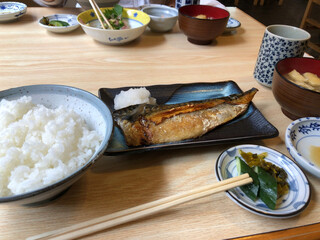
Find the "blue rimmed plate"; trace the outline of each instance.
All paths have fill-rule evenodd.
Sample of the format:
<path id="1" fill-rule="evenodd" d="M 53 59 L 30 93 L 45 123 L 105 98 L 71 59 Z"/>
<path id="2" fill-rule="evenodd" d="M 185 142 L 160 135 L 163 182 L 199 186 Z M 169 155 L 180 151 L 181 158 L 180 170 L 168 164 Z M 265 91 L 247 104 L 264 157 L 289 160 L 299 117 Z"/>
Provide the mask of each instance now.
<path id="1" fill-rule="evenodd" d="M 228 21 L 225 32 L 229 32 L 234 30 L 240 27 L 241 25 L 241 23 L 237 20 L 233 18 L 230 17 L 228 20 Z"/>
<path id="2" fill-rule="evenodd" d="M 298 119 L 292 122 L 287 128 L 285 136 L 285 140 L 288 151 L 294 160 L 304 169 L 315 176 L 320 178 L 320 165 L 313 161 L 316 160 L 317 156 L 312 157 L 313 148 L 316 152 L 320 147 L 320 117 L 307 117 Z"/>
<path id="3" fill-rule="evenodd" d="M 5 22 L 14 20 L 19 18 L 25 14 L 27 10 L 27 5 L 23 4 L 25 3 L 15 2 L 0 2 L 0 22 Z"/>
<path id="4" fill-rule="evenodd" d="M 221 144 L 256 139 L 272 138 L 278 136 L 278 130 L 266 120 L 260 111 L 251 103 L 245 114 L 225 124 L 220 126 L 198 138 L 177 142 L 158 144 L 148 146 L 128 147 L 125 142 L 124 136 L 118 127 L 115 126 L 112 139 L 105 155 L 115 155 L 154 150 L 186 148 Z M 156 98 L 158 104 L 173 104 L 191 101 L 203 100 L 211 98 L 218 98 L 242 92 L 238 85 L 233 81 L 222 81 L 224 82 L 204 83 L 176 84 L 168 85 L 161 85 L 145 86 L 150 92 L 152 97 Z M 99 89 L 99 96 L 112 111 L 114 110 L 114 97 L 123 90 L 125 91 L 131 88 L 136 88 L 142 86 L 130 86 L 132 87 L 114 88 L 103 88 Z"/>
<path id="5" fill-rule="evenodd" d="M 301 213 L 306 208 L 310 201 L 311 193 L 310 184 L 306 176 L 294 162 L 284 155 L 277 151 L 263 146 L 255 145 L 239 145 L 234 147 L 233 147 L 226 150 L 220 155 L 216 163 L 215 170 L 216 177 L 219 181 L 239 175 L 238 174 L 235 157 L 240 156 L 239 149 L 243 150 L 245 152 L 250 152 L 259 154 L 265 152 L 269 153 L 265 160 L 274 164 L 284 169 L 288 176 L 287 180 L 290 188 L 289 193 L 278 199 L 275 211 L 270 209 L 260 200 L 253 201 L 245 195 L 239 187 L 227 191 L 226 193 L 229 198 L 241 207 L 255 214 L 272 218 L 287 218 L 295 216 Z"/>
<path id="6" fill-rule="evenodd" d="M 46 25 L 43 18 L 40 18 L 38 21 L 39 25 L 44 28 L 51 32 L 59 33 L 63 33 L 70 32 L 76 29 L 80 26 L 77 20 L 77 16 L 76 15 L 68 14 L 56 14 L 47 16 L 46 17 L 49 21 L 56 20 L 62 21 L 67 23 L 70 25 L 66 26 L 52 26 Z"/>

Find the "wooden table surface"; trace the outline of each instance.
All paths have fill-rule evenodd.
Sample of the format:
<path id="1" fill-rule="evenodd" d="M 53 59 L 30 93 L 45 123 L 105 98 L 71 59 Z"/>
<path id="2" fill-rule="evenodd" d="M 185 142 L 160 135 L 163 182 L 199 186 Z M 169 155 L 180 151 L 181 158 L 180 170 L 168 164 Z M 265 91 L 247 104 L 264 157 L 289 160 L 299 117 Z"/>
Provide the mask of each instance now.
<path id="1" fill-rule="evenodd" d="M 127 86 L 144 86 L 158 84 L 205 82 L 213 82 L 234 80 L 243 91 L 255 86 L 259 91 L 253 101 L 256 106 L 279 131 L 279 136 L 272 139 L 245 142 L 271 147 L 289 156 L 284 143 L 284 132 L 291 120 L 283 115 L 269 88 L 259 85 L 253 77 L 253 70 L 260 44 L 264 31 L 264 26 L 237 8 L 229 8 L 231 15 L 241 22 L 241 28 L 234 34 L 220 36 L 214 44 L 205 46 L 194 45 L 188 42 L 177 26 L 173 31 L 165 34 L 153 33 L 148 30 L 137 40 L 124 46 L 109 46 L 98 43 L 85 34 L 81 28 L 67 34 L 56 34 L 48 32 L 39 26 L 37 20 L 43 16 L 56 13 L 79 13 L 80 9 L 28 8 L 27 14 L 17 21 L 0 25 L 0 90 L 32 84 L 64 84 L 84 89 L 97 95 L 99 88 L 106 87 L 113 88 Z M 161 151 L 119 156 L 104 156 L 77 182 L 61 197 L 45 205 L 33 207 L 0 204 L 0 239 L 21 239 L 44 232 L 53 230 L 145 203 L 211 183 L 217 182 L 214 172 L 215 161 L 221 152 L 233 144 L 179 150 Z M 175 207 L 169 210 L 86 237 L 86 239 L 221 239 L 241 237 L 245 239 L 266 238 L 298 238 L 302 236 L 315 239 L 320 235 L 320 187 L 319 180 L 307 174 L 312 186 L 312 197 L 309 206 L 298 216 L 287 219 L 272 219 L 253 214 L 241 208 L 228 198 L 224 192 Z M 284 231 L 276 231 L 282 229 L 291 229 Z"/>

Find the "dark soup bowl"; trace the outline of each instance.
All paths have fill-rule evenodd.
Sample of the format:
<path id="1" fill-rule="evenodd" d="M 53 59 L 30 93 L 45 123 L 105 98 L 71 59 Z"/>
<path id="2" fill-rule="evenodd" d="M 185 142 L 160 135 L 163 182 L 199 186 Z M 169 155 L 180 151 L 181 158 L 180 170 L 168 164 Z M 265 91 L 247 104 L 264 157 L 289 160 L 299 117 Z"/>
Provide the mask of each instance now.
<path id="1" fill-rule="evenodd" d="M 288 117 L 293 120 L 304 117 L 320 117 L 320 84 L 318 88 L 314 82 L 310 87 L 308 80 L 304 77 L 306 73 L 312 73 L 320 77 L 320 60 L 304 57 L 294 57 L 292 58 L 288 58 L 281 60 L 276 64 L 272 84 L 272 91 L 275 98 L 281 107 L 284 114 Z"/>
<path id="2" fill-rule="evenodd" d="M 230 15 L 229 12 L 223 9 L 207 5 L 188 5 L 179 8 L 179 17 L 178 15 L 179 26 L 181 30 L 187 37 L 189 42 L 196 44 L 203 45 L 209 44 L 225 31 L 228 20 Z"/>

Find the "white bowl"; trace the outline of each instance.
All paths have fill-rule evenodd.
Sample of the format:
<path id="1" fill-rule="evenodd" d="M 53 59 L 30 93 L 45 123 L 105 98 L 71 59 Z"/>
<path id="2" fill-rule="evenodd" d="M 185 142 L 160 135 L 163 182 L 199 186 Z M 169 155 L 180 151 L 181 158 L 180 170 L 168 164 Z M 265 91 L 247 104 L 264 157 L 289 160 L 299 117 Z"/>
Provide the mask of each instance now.
<path id="1" fill-rule="evenodd" d="M 108 107 L 96 96 L 86 91 L 73 87 L 58 85 L 32 85 L 22 87 L 14 88 L 3 91 L 0 92 L 0 99 L 14 100 L 24 96 L 32 96 L 32 103 L 45 105 L 48 108 L 56 108 L 61 105 L 78 113 L 86 122 L 86 123 L 91 130 L 96 130 L 99 134 L 103 136 L 103 140 L 97 150 L 87 162 L 87 163 L 70 175 L 63 179 L 57 182 L 33 191 L 6 197 L 0 197 L 0 203 L 7 203 L 23 205 L 31 205 L 47 202 L 63 193 L 67 189 L 85 173 L 105 151 L 107 147 L 109 140 L 113 130 L 113 121 L 111 113 Z"/>
<path id="2" fill-rule="evenodd" d="M 313 160 L 311 154 L 311 148 L 316 147 L 320 148 L 320 117 L 307 117 L 305 118 L 301 118 L 294 121 L 288 126 L 285 135 L 285 141 L 288 151 L 294 160 L 304 169 L 308 172 L 317 177 L 320 178 L 320 162 L 318 159 L 318 166 Z M 319 159 L 319 155 L 317 158 Z"/>
<path id="3" fill-rule="evenodd" d="M 148 26 L 152 31 L 159 32 L 166 32 L 171 30 L 176 24 L 178 17 L 178 10 L 174 8 L 165 5 L 161 5 L 153 4 L 154 5 L 147 6 L 142 8 L 142 11 L 149 15 L 151 19 L 151 20 Z"/>
<path id="4" fill-rule="evenodd" d="M 123 21 L 130 27 L 127 29 L 114 30 L 106 29 L 102 29 L 100 23 L 97 18 L 93 10 L 88 10 L 83 12 L 79 14 L 77 19 L 83 29 L 85 33 L 94 39 L 102 43 L 109 45 L 121 45 L 132 41 L 140 37 L 144 32 L 147 26 L 150 21 L 150 17 L 145 13 L 139 10 L 131 9 L 124 8 L 122 16 L 123 16 Z M 102 12 L 109 8 L 101 8 Z"/>
<path id="5" fill-rule="evenodd" d="M 58 20 L 66 22 L 70 25 L 68 26 L 49 26 L 44 23 L 44 19 L 42 18 L 39 19 L 38 22 L 40 26 L 46 29 L 51 32 L 58 33 L 65 33 L 73 31 L 79 27 L 79 23 L 77 21 L 77 17 L 76 15 L 68 14 L 55 14 L 53 15 L 45 16 L 49 21 L 54 20 Z"/>
<path id="6" fill-rule="evenodd" d="M 26 13 L 27 9 L 27 5 L 23 4 L 25 3 L 15 2 L 0 2 L 0 22 L 4 22 L 11 21 L 17 19 L 21 17 Z"/>
<path id="7" fill-rule="evenodd" d="M 277 206 L 274 211 L 269 208 L 259 199 L 255 202 L 245 195 L 239 187 L 226 191 L 227 196 L 234 202 L 241 207 L 253 213 L 261 216 L 280 219 L 293 217 L 301 213 L 308 205 L 310 201 L 311 193 L 310 184 L 307 178 L 300 168 L 289 158 L 277 151 L 263 146 L 248 144 L 246 145 L 239 145 L 230 148 L 221 153 L 216 162 L 215 171 L 216 177 L 219 181 L 239 175 L 237 169 L 235 156 L 240 156 L 239 149 L 243 150 L 245 152 L 250 152 L 259 154 L 265 152 L 269 153 L 265 160 L 284 169 L 287 174 L 287 181 L 289 185 L 289 192 L 277 200 Z"/>
<path id="8" fill-rule="evenodd" d="M 95 1 L 100 8 L 105 7 L 112 7 L 120 1 L 118 0 L 95 0 Z M 83 9 L 86 10 L 92 9 L 92 7 L 89 1 L 87 0 L 76 0 Z"/>

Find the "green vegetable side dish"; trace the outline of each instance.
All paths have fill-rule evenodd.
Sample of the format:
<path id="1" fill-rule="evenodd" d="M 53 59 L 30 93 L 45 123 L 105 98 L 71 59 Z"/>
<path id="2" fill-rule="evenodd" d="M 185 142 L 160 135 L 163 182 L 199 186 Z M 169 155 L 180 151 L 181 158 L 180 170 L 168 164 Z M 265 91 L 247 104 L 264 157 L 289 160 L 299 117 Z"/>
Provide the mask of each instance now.
<path id="1" fill-rule="evenodd" d="M 278 196 L 277 187 L 277 183 L 276 179 L 262 168 L 257 166 L 255 166 L 255 173 L 256 171 L 259 179 L 260 188 L 259 191 L 259 196 L 260 198 L 269 208 L 274 210 L 276 208 L 276 204 Z"/>
<path id="2" fill-rule="evenodd" d="M 274 210 L 276 206 L 277 199 L 284 195 L 288 193 L 289 189 L 288 183 L 286 182 L 287 176 L 286 172 L 281 168 L 269 162 L 267 162 L 263 159 L 267 156 L 267 153 L 258 154 L 246 153 L 240 150 L 240 155 L 245 159 L 243 160 L 237 156 L 236 157 L 237 172 L 240 174 L 248 173 L 254 182 L 240 187 L 243 192 L 252 200 L 256 201 L 259 197 L 269 208 Z"/>
<path id="3" fill-rule="evenodd" d="M 115 30 L 126 29 L 128 28 L 125 24 L 122 18 L 123 8 L 121 5 L 116 4 L 112 9 L 105 9 L 103 13 L 108 20 L 111 25 Z M 105 24 L 106 29 L 109 27 L 107 26 L 109 25 Z"/>
<path id="4" fill-rule="evenodd" d="M 56 20 L 52 20 L 50 21 L 47 17 L 43 17 L 43 23 L 46 25 L 51 26 L 62 27 L 69 26 L 69 23 L 68 23 L 64 21 Z"/>
<path id="5" fill-rule="evenodd" d="M 280 197 L 288 193 L 289 189 L 289 186 L 286 180 L 287 178 L 287 173 L 281 168 L 269 162 L 265 161 L 265 157 L 267 157 L 267 153 L 256 154 L 249 152 L 243 152 L 240 148 L 240 152 L 239 150 L 241 156 L 250 167 L 258 166 L 262 168 L 270 174 L 275 178 L 277 182 L 277 186 L 278 196 Z"/>
<path id="6" fill-rule="evenodd" d="M 259 185 L 259 181 L 257 173 L 251 168 L 242 160 L 238 157 L 236 157 L 236 160 L 237 170 L 240 176 L 241 175 L 245 173 L 248 173 L 251 178 L 253 179 L 253 183 L 248 184 L 240 187 L 241 189 L 251 200 L 256 201 L 258 197 Z"/>

